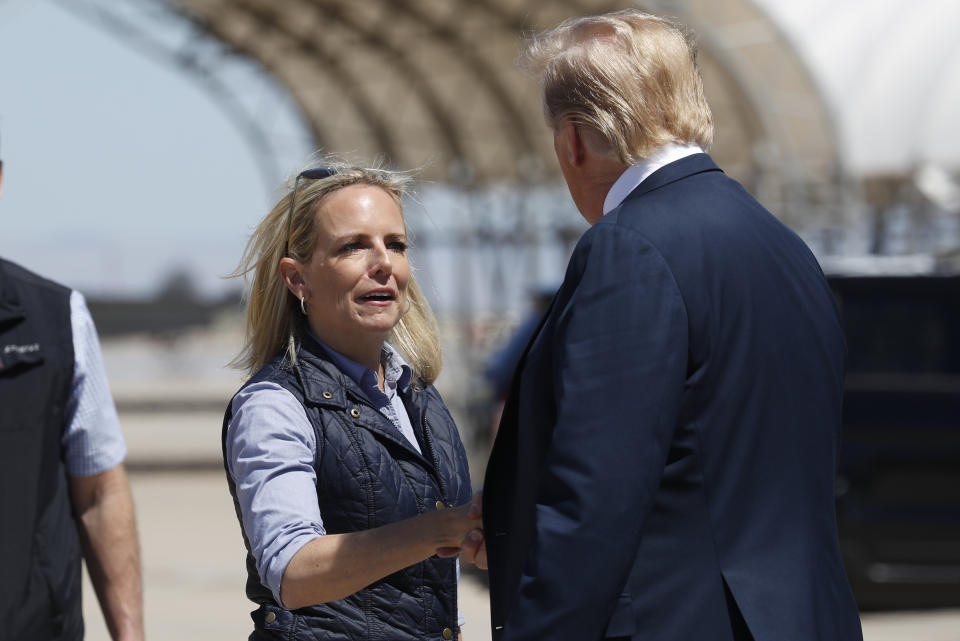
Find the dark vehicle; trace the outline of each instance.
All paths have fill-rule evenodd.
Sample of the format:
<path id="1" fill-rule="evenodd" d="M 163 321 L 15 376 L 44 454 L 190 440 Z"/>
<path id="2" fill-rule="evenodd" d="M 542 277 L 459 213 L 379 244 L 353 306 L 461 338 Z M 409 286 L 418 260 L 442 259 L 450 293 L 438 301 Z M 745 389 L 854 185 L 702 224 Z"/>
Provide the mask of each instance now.
<path id="1" fill-rule="evenodd" d="M 853 589 L 861 608 L 960 606 L 960 276 L 921 276 L 831 276 L 829 280 L 845 323 L 849 356 L 844 405 L 844 436 L 839 463 L 837 506 L 842 549 Z"/>

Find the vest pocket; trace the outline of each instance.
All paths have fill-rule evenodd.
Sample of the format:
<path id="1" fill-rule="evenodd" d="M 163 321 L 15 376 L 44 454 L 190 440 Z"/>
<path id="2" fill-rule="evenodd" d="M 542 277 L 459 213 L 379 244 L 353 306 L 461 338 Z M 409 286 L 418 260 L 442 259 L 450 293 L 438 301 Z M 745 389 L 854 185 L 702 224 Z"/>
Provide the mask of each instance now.
<path id="1" fill-rule="evenodd" d="M 53 603 L 53 590 L 47 574 L 43 569 L 35 554 L 29 572 L 26 593 L 10 619 L 4 621 L 2 634 L 10 634 L 3 639 L 49 639 L 58 638 L 62 630 L 62 613 L 58 616 L 57 610 Z"/>
<path id="2" fill-rule="evenodd" d="M 29 402 L 30 399 L 44 399 L 42 378 L 38 385 L 36 376 L 29 375 L 24 379 L 21 375 L 32 374 L 32 370 L 44 363 L 43 352 L 38 350 L 21 352 L 10 348 L 19 347 L 25 348 L 35 346 L 5 345 L 0 344 L 0 382 L 4 387 L 4 393 L 0 395 L 0 402 L 4 403 L 0 411 L 0 432 L 13 432 L 28 428 L 41 429 L 45 422 L 46 400 L 39 404 Z"/>
<path id="3" fill-rule="evenodd" d="M 59 480 L 48 504 L 44 507 L 34 535 L 34 554 L 31 581 L 34 586 L 42 585 L 50 611 L 49 624 L 53 632 L 53 638 L 77 638 L 82 635 L 81 584 L 81 550 L 75 522 L 70 515 L 67 481 Z"/>
<path id="4" fill-rule="evenodd" d="M 52 632 L 55 638 L 60 636 L 63 630 L 65 610 L 66 606 L 62 590 L 55 586 L 55 581 L 45 539 L 41 532 L 36 535 L 36 551 L 34 570 L 39 575 L 38 582 L 42 583 L 44 589 L 47 595 L 49 604 L 51 609 L 49 623 L 52 628 Z M 33 583 L 34 576 L 31 580 Z"/>

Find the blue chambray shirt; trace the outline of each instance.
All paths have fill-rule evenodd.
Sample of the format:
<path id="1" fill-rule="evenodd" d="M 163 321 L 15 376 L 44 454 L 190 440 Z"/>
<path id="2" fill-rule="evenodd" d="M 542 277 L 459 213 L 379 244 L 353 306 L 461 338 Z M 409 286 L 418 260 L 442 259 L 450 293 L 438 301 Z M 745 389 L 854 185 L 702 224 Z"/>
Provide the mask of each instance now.
<path id="1" fill-rule="evenodd" d="M 108 471 L 122 462 L 127 452 L 115 406 L 111 396 L 96 330 L 83 296 L 78 292 L 72 290 L 70 298 L 70 317 L 75 360 L 73 379 L 65 413 L 66 426 L 62 438 L 67 473 L 71 476 L 88 476 Z"/>

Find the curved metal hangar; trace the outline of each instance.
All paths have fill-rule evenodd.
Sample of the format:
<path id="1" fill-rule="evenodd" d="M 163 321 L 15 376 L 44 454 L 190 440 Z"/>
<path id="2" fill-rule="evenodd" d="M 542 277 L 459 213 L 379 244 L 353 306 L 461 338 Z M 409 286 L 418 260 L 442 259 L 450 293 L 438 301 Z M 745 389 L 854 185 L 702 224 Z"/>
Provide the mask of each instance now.
<path id="1" fill-rule="evenodd" d="M 426 178 L 471 187 L 500 181 L 525 184 L 559 181 L 551 140 L 543 124 L 536 86 L 513 66 L 523 34 L 552 26 L 567 17 L 622 8 L 625 3 L 600 0 L 463 0 L 177 0 L 192 21 L 239 52 L 257 60 L 291 92 L 304 115 L 319 148 L 354 151 L 365 157 L 383 155 L 401 167 L 425 167 Z M 835 200 L 840 176 L 833 127 L 819 95 L 799 59 L 766 14 L 748 0 L 693 0 L 639 3 L 641 8 L 676 16 L 698 31 L 708 97 L 715 113 L 718 134 L 713 153 L 724 168 L 742 181 L 786 219 L 804 217 L 809 206 Z"/>

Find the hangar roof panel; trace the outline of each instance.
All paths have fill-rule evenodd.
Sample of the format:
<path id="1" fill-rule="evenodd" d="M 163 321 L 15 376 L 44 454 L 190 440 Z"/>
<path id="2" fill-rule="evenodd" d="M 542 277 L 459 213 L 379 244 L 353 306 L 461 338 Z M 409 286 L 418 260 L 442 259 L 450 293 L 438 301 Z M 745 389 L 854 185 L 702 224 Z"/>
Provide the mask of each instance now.
<path id="1" fill-rule="evenodd" d="M 401 167 L 426 167 L 426 178 L 469 186 L 500 181 L 528 183 L 559 180 L 551 137 L 543 124 L 538 87 L 514 67 L 523 34 L 554 26 L 564 18 L 621 8 L 623 3 L 606 0 L 363 0 L 178 0 L 195 22 L 242 53 L 260 61 L 296 98 L 319 146 L 333 151 L 357 151 L 362 158 L 384 155 Z M 832 181 L 841 174 L 832 123 L 806 68 L 782 38 L 782 33 L 751 0 L 652 0 L 638 4 L 656 13 L 676 15 L 699 32 L 706 89 L 718 131 L 713 154 L 724 167 L 775 206 L 788 190 Z"/>
<path id="2" fill-rule="evenodd" d="M 960 41 L 956 34 L 960 21 L 960 4 L 954 0 L 916 0 L 910 3 L 891 0 L 809 0 L 805 2 L 785 2 L 781 0 L 755 0 L 788 37 L 811 72 L 837 122 L 840 151 L 847 169 L 857 175 L 910 173 L 920 162 L 936 162 L 953 170 L 960 170 L 960 138 L 955 134 L 960 105 Z"/>

